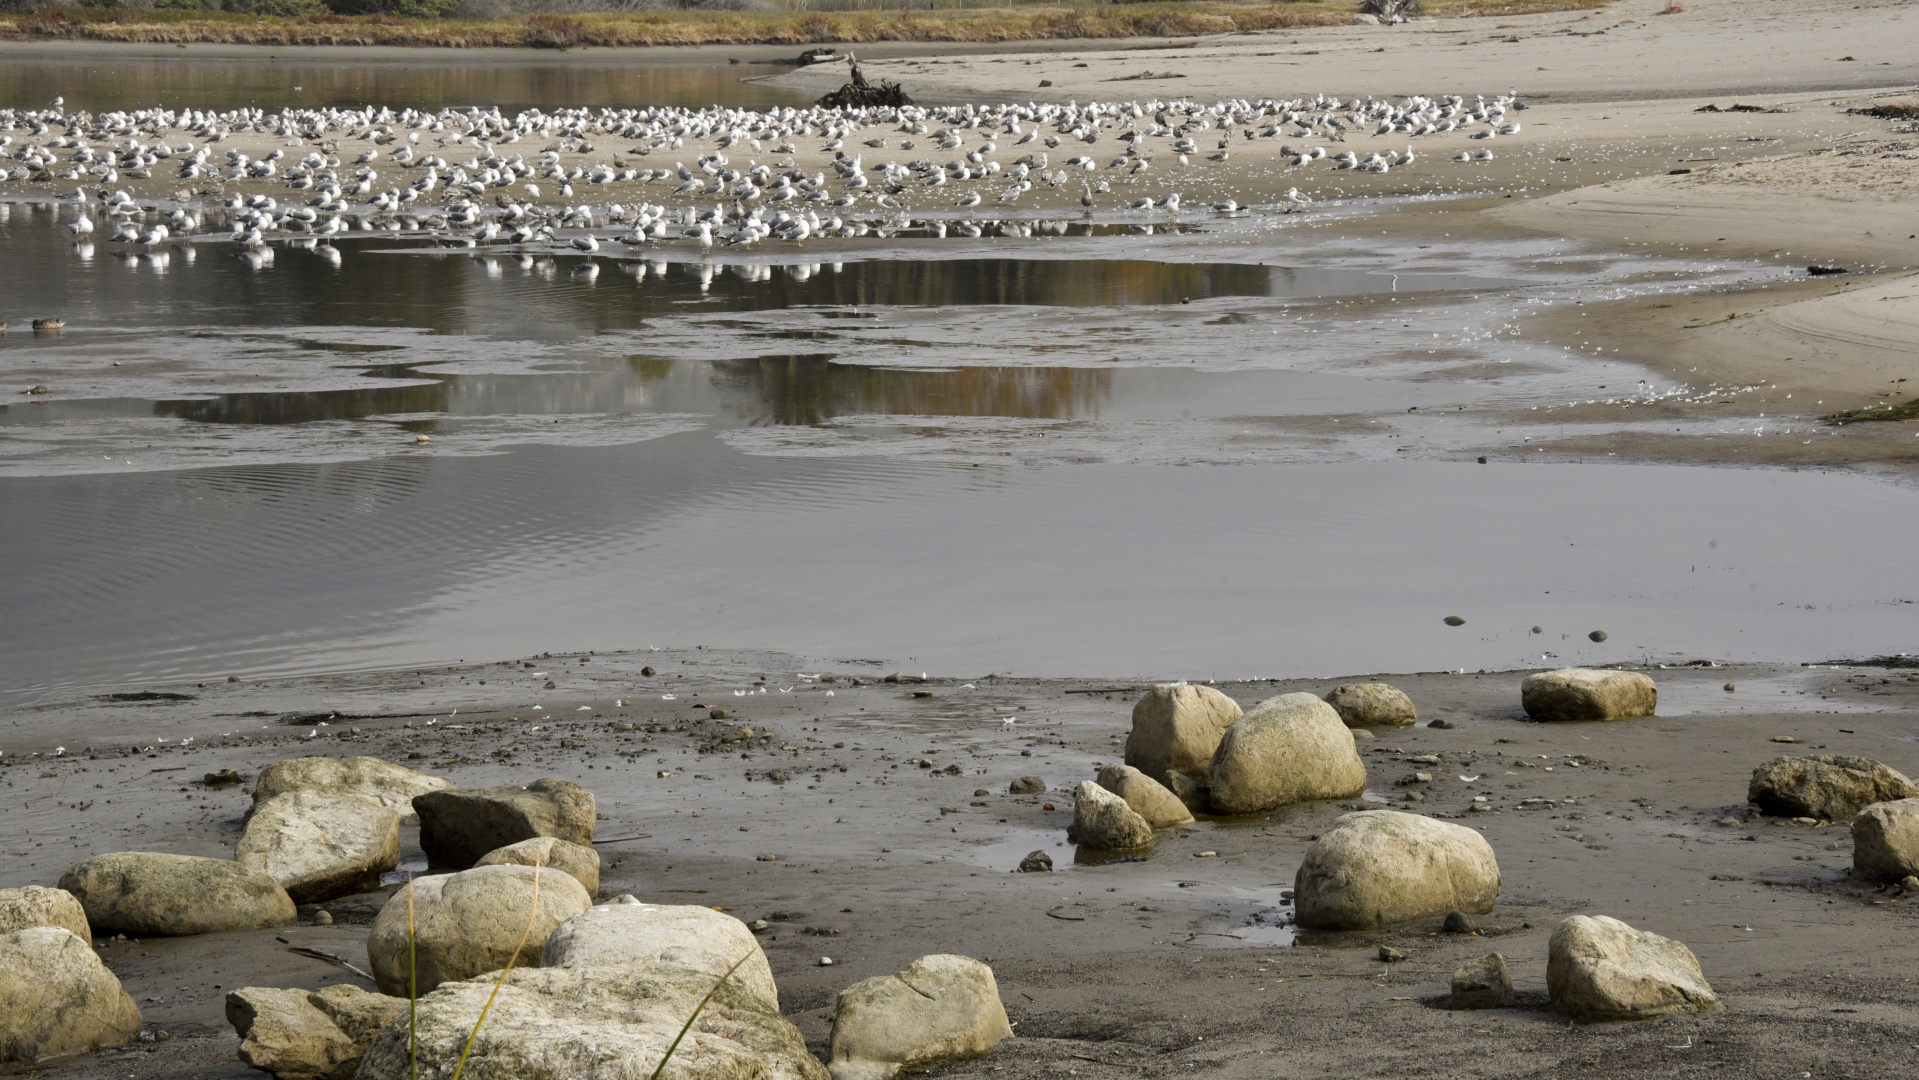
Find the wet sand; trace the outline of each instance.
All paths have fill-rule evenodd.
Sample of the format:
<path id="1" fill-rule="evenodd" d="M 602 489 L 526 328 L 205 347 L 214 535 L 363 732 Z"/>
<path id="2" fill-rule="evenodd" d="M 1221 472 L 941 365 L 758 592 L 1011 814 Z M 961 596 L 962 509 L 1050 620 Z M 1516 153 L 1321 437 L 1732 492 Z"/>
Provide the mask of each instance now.
<path id="1" fill-rule="evenodd" d="M 1170 831 L 1146 861 L 1077 866 L 1064 839 L 1071 785 L 1117 757 L 1139 681 L 932 677 L 927 682 L 877 683 L 885 670 L 840 664 L 793 674 L 804 661 L 778 654 L 674 648 L 288 682 L 160 686 L 190 701 L 70 701 L 0 735 L 0 775 L 18 807 L 0 826 L 10 883 L 51 880 L 86 853 L 138 847 L 227 856 L 249 800 L 243 788 L 207 789 L 197 778 L 304 753 L 384 755 L 473 786 L 559 775 L 598 796 L 605 895 L 712 905 L 773 924 L 763 938 L 791 1018 L 822 1048 L 838 988 L 941 950 L 989 960 L 1019 1037 L 983 1060 L 941 1070 L 948 1076 L 1197 1075 L 1222 1077 L 1416 1075 L 1903 1075 L 1919 1033 L 1914 903 L 1849 880 L 1850 845 L 1842 830 L 1752 817 L 1743 800 L 1749 770 L 1782 752 L 1866 754 L 1910 773 L 1919 767 L 1919 675 L 1899 669 L 1759 666 L 1652 669 L 1663 693 L 1659 717 L 1608 724 L 1533 724 L 1516 710 L 1518 673 L 1387 675 L 1446 728 L 1383 729 L 1360 743 L 1370 777 L 1364 802 L 1314 804 Z M 1402 805 L 1482 829 L 1501 860 L 1504 893 L 1477 936 L 1446 936 L 1423 920 L 1382 933 L 1294 937 L 1284 891 L 1310 838 L 1350 807 Z M 336 965 L 288 954 L 290 945 L 324 950 L 362 967 L 365 928 L 380 897 L 328 903 L 336 924 L 266 931 L 120 943 L 101 950 L 164 1039 L 42 1070 L 47 1077 L 246 1077 L 221 1014 L 223 991 L 241 985 L 368 984 Z M 1556 921 L 1572 913 L 1608 914 L 1688 943 L 1728 1007 L 1721 1014 L 1628 1025 L 1570 1025 L 1544 1001 L 1545 942 Z M 1520 1003 L 1511 1010 L 1460 1013 L 1446 1007 L 1448 979 L 1459 962 L 1496 949 L 1512 963 Z M 1242 704 L 1345 680 L 1221 683 Z M 1060 869 L 1048 875 L 1010 872 L 1029 850 L 1048 850 Z M 1047 796 L 1007 796 L 1009 780 L 1041 775 Z M 65 757 L 50 758 L 45 733 L 76 732 Z M 1408 954 L 1390 966 L 1373 956 L 1381 943 Z M 311 707 L 323 700 L 339 713 L 322 728 Z M 1432 784 L 1402 784 L 1417 769 L 1435 774 Z"/>

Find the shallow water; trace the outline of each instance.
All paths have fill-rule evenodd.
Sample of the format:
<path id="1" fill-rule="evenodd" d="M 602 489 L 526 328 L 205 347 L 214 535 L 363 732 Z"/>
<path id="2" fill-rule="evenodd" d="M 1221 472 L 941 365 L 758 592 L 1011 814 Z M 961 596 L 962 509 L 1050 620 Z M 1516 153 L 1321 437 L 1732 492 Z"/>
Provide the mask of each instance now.
<path id="1" fill-rule="evenodd" d="M 1635 660 L 1810 660 L 1911 648 L 1919 619 L 1885 589 L 1919 514 L 1912 490 L 1850 475 L 1602 465 L 1471 463 L 1471 447 L 1559 435 L 1551 408 L 1600 395 L 1621 409 L 1700 389 L 1653 385 L 1632 359 L 1526 338 L 1524 316 L 1584 299 L 1765 282 L 1778 270 L 1521 243 L 1352 241 L 1300 227 L 1305 215 L 1210 216 L 1152 233 L 1118 219 L 1045 225 L 1031 217 L 939 239 L 943 222 L 853 241 L 702 253 L 688 244 L 586 257 L 557 245 L 510 251 L 453 248 L 415 235 L 367 235 L 243 252 L 216 227 L 151 251 L 71 238 L 72 205 L 0 202 L 0 315 L 16 326 L 0 348 L 0 563 L 9 569 L 0 634 L 0 704 L 42 700 L 97 686 L 378 668 L 559 650 L 699 644 L 784 650 L 829 664 L 914 666 L 943 673 L 1238 678 Z M 505 104 L 584 104 L 628 85 L 574 63 L 541 84 L 522 68 L 413 72 L 375 65 L 318 74 L 232 64 L 219 94 L 159 61 L 124 89 L 224 104 L 290 92 L 424 104 L 482 93 Z M 685 70 L 631 82 L 649 102 L 708 91 L 742 73 Z M 53 71 L 9 67 L 0 95 L 41 95 Z M 17 329 L 43 314 L 68 320 L 55 335 Z M 76 82 L 107 97 L 108 75 L 78 72 Z"/>
<path id="2" fill-rule="evenodd" d="M 958 674 L 1139 675 L 1224 678 L 1648 659 L 1814 657 L 1876 652 L 1913 634 L 1913 607 L 1886 596 L 1919 511 L 1913 491 L 1854 476 L 1693 468 L 1375 462 L 1193 468 L 1115 465 L 978 468 L 747 456 L 702 431 L 604 448 L 529 448 L 482 457 L 6 479 L 0 541 L 11 573 L 0 655 L 14 701 L 93 682 L 157 682 L 244 672 L 253 676 L 672 643 L 778 648 L 844 665 L 872 660 Z"/>
<path id="3" fill-rule="evenodd" d="M 49 49 L 44 57 L 12 55 L 0 67 L 0 107 L 40 108 L 59 95 L 69 108 L 95 112 L 160 106 L 204 109 L 354 107 L 370 104 L 401 108 L 437 109 L 482 103 L 505 110 L 664 105 L 700 108 L 713 105 L 761 108 L 811 103 L 805 95 L 744 80 L 789 72 L 788 64 L 705 62 L 639 64 L 521 53 L 522 59 L 475 59 L 459 50 L 408 52 L 404 58 L 353 61 L 340 57 L 275 57 L 271 49 L 258 49 L 259 59 L 204 58 L 188 47 L 166 57 L 167 46 L 151 46 L 140 55 L 106 56 Z"/>

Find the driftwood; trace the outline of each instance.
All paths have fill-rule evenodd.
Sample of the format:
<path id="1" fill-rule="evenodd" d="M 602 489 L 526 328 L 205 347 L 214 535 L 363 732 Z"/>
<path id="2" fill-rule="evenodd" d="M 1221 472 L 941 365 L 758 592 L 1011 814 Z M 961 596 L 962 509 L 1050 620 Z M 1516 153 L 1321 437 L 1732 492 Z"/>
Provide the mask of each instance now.
<path id="1" fill-rule="evenodd" d="M 903 106 L 912 104 L 912 100 L 897 83 L 882 80 L 875 84 L 866 80 L 858 64 L 851 63 L 850 80 L 839 89 L 822 97 L 817 103 L 821 106 L 831 108 L 850 107 Z"/>

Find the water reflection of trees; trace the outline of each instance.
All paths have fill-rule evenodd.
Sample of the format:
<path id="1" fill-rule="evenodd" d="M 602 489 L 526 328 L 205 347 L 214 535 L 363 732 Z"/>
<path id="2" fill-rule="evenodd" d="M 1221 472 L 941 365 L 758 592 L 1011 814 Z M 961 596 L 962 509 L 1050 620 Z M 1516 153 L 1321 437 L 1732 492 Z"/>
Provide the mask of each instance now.
<path id="1" fill-rule="evenodd" d="M 1038 368 L 972 367 L 950 370 L 907 370 L 836 363 L 823 355 L 789 355 L 714 362 L 714 380 L 722 391 L 751 398 L 733 406 L 738 415 L 758 423 L 809 425 L 843 415 L 994 416 L 1052 419 L 1094 417 L 1111 394 L 1111 371 L 1058 367 Z"/>
<path id="2" fill-rule="evenodd" d="M 445 412 L 449 386 L 438 381 L 431 383 L 308 392 L 273 392 L 226 394 L 204 399 L 156 401 L 153 406 L 155 416 L 218 424 L 291 424 L 321 421 L 359 420 L 369 416 L 403 413 Z"/>
<path id="3" fill-rule="evenodd" d="M 12 104 L 43 102 L 60 93 L 75 107 L 98 111 L 187 102 L 199 108 L 358 106 L 369 104 L 429 108 L 497 105 L 505 109 L 599 106 L 762 106 L 805 103 L 809 96 L 743 80 L 789 70 L 783 65 L 723 64 L 616 65 L 544 60 L 522 64 L 423 61 L 416 56 L 407 63 L 262 63 L 228 59 L 196 63 L 123 57 L 98 65 L 66 59 L 14 58 L 0 70 L 0 100 Z"/>

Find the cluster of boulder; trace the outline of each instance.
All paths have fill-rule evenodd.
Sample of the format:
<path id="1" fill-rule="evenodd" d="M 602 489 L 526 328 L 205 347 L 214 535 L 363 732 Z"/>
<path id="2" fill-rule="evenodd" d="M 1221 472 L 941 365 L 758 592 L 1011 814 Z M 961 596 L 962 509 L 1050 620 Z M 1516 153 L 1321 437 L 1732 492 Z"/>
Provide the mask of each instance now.
<path id="1" fill-rule="evenodd" d="M 1906 892 L 1919 894 L 1919 785 L 1898 771 L 1869 758 L 1836 755 L 1814 755 L 1803 757 L 1784 756 L 1765 763 L 1753 772 L 1747 797 L 1763 814 L 1822 822 L 1850 821 L 1855 875 L 1869 881 L 1899 883 Z"/>
<path id="2" fill-rule="evenodd" d="M 57 888 L 0 889 L 0 1063 L 30 1064 L 127 1043 L 140 1035 L 139 1009 L 91 947 L 94 932 L 166 937 L 295 923 L 297 907 L 371 889 L 399 863 L 401 822 L 416 819 L 432 872 L 390 893 L 367 936 L 368 963 L 379 993 L 341 984 L 318 990 L 249 987 L 230 992 L 225 1007 L 244 1062 L 286 1080 L 398 1080 L 450 1077 L 463 1053 L 485 1064 L 485 1074 L 528 1080 L 721 1077 L 832 1080 L 884 1080 L 901 1069 L 983 1054 L 1012 1033 L 990 968 L 965 956 L 927 955 L 899 974 L 862 981 L 841 993 L 828 1064 L 813 1058 L 798 1031 L 781 1014 L 771 967 L 747 925 L 710 907 L 647 905 L 628 895 L 596 906 L 601 861 L 591 846 L 597 811 L 591 793 L 553 778 L 525 785 L 472 790 L 374 758 L 305 758 L 275 763 L 260 774 L 244 834 L 232 861 L 145 851 L 100 854 L 71 867 Z M 701 1019 L 667 1055 L 693 1014 Z M 486 1021 L 475 1036 L 474 1020 L 490 1000 Z"/>
<path id="3" fill-rule="evenodd" d="M 1153 829 L 1190 823 L 1193 813 L 1248 814 L 1313 800 L 1348 798 L 1363 792 L 1367 774 L 1355 743 L 1354 731 L 1413 725 L 1418 719 L 1417 707 L 1405 692 L 1385 682 L 1341 684 L 1323 698 L 1307 693 L 1279 694 L 1244 712 L 1232 698 L 1207 685 L 1184 683 L 1154 685 L 1135 705 L 1122 767 L 1105 766 L 1096 781 L 1079 783 L 1071 839 L 1082 847 L 1114 851 L 1134 850 L 1151 845 Z M 1646 674 L 1631 671 L 1571 668 L 1532 674 L 1521 683 L 1521 703 L 1530 716 L 1539 721 L 1606 721 L 1651 715 L 1657 707 L 1657 687 Z M 1184 815 L 1169 807 L 1175 801 L 1186 809 Z"/>

